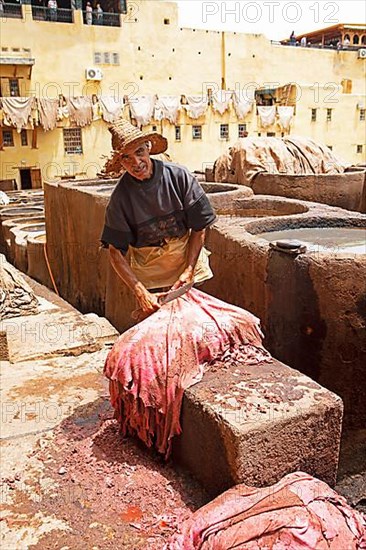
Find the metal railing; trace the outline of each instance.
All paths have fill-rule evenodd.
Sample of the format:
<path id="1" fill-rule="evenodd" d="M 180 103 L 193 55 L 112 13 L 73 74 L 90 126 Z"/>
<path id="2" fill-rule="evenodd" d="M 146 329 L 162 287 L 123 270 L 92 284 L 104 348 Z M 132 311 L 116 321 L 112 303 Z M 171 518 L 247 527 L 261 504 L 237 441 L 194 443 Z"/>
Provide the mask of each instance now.
<path id="1" fill-rule="evenodd" d="M 94 11 L 90 12 L 83 11 L 83 20 L 84 24 L 88 25 L 99 26 L 108 26 L 119 27 L 121 26 L 120 19 L 120 14 L 118 13 L 103 12 L 102 14 L 98 14 Z"/>
<path id="2" fill-rule="evenodd" d="M 73 23 L 73 10 L 69 9 L 57 8 L 51 8 L 40 6 L 32 6 L 32 16 L 34 20 L 41 21 L 54 22 L 69 23 Z"/>
<path id="3" fill-rule="evenodd" d="M 4 3 L 0 9 L 0 17 L 5 18 L 22 18 L 22 12 L 21 5 L 16 4 Z"/>
<path id="4" fill-rule="evenodd" d="M 335 51 L 339 50 L 346 51 L 357 51 L 361 48 L 366 48 L 366 45 L 361 44 L 357 45 L 349 44 L 351 45 L 343 45 L 337 49 L 337 45 L 323 44 L 325 45 L 317 44 L 313 44 L 309 43 L 302 47 L 300 43 L 294 44 L 288 43 L 284 43 L 277 41 L 271 40 L 271 43 L 275 45 L 286 46 L 292 47 L 298 49 L 309 49 L 331 50 Z"/>

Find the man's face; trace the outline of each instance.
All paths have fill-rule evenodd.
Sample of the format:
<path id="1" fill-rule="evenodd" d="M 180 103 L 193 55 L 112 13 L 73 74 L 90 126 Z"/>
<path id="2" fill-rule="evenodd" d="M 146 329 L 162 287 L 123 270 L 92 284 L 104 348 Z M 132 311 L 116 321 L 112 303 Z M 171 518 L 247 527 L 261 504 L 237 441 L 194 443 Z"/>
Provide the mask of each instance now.
<path id="1" fill-rule="evenodd" d="M 123 154 L 121 161 L 123 168 L 131 175 L 135 178 L 139 180 L 143 180 L 151 178 L 153 173 L 153 165 L 149 153 L 149 149 L 147 144 L 140 144 L 137 148 Z"/>

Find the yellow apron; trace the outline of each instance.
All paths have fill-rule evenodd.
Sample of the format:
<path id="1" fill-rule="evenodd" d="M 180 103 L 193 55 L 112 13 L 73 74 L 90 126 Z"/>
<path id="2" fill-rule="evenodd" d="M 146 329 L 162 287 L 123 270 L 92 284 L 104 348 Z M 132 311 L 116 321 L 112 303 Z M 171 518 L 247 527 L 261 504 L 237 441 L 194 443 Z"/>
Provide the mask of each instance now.
<path id="1" fill-rule="evenodd" d="M 187 265 L 188 243 L 190 234 L 188 231 L 183 237 L 177 238 L 167 238 L 162 246 L 154 247 L 145 247 L 137 248 L 130 246 L 128 255 L 131 268 L 137 277 L 144 285 L 147 289 L 151 289 L 169 287 L 174 284 L 185 269 Z M 199 283 L 209 279 L 213 276 L 208 259 L 210 252 L 203 247 L 196 264 L 194 275 L 194 282 Z"/>

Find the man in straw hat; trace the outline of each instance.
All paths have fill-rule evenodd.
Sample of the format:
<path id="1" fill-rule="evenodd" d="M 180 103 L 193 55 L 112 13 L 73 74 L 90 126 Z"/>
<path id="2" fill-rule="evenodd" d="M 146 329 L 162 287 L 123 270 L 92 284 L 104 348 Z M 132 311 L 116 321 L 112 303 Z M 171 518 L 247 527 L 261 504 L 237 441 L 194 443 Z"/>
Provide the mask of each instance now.
<path id="1" fill-rule="evenodd" d="M 194 176 L 185 168 L 176 164 L 151 158 L 149 154 L 163 153 L 167 148 L 167 140 L 161 135 L 155 132 L 144 133 L 124 119 L 111 126 L 113 153 L 112 163 L 115 167 L 126 171 L 117 184 L 112 194 L 106 211 L 105 224 L 101 239 L 103 245 L 109 247 L 111 263 L 119 276 L 135 295 L 140 308 L 144 314 L 149 314 L 159 309 L 158 293 L 177 288 L 188 282 L 200 283 L 212 277 L 208 261 L 209 252 L 204 248 L 205 229 L 214 222 L 216 216 L 206 195 Z"/>

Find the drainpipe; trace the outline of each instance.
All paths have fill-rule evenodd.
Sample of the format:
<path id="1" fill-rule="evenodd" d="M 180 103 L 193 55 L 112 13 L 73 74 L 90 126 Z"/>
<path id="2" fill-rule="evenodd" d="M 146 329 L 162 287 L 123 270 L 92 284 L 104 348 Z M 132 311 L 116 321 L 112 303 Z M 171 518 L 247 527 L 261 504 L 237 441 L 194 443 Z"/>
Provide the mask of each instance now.
<path id="1" fill-rule="evenodd" d="M 222 32 L 221 35 L 221 88 L 222 90 L 226 89 L 226 63 L 225 42 L 225 32 Z"/>

